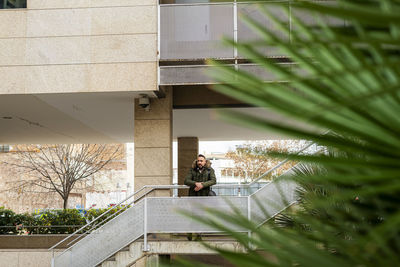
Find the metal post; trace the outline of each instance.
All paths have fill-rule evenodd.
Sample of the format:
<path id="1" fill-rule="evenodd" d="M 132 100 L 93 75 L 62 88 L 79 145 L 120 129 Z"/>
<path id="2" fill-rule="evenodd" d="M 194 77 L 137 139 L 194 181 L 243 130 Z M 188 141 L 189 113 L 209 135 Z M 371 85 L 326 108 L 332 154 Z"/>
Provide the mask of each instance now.
<path id="1" fill-rule="evenodd" d="M 247 198 L 248 202 L 248 220 L 251 221 L 251 207 L 250 194 Z M 248 233 L 248 237 L 251 238 L 252 234 L 251 230 L 249 230 Z M 250 249 L 252 245 L 250 241 L 249 242 L 249 247 Z"/>
<path id="2" fill-rule="evenodd" d="M 72 257 L 73 257 L 72 248 L 69 253 L 69 260 L 70 262 L 69 266 L 73 266 L 73 265 L 72 262 L 73 264 Z"/>
<path id="3" fill-rule="evenodd" d="M 159 63 L 161 56 L 161 38 L 160 15 L 160 11 L 161 13 L 160 6 L 159 2 L 158 0 L 157 9 L 157 88 L 159 88 L 160 82 L 160 70 Z"/>
<path id="4" fill-rule="evenodd" d="M 292 7 L 291 2 L 290 0 L 288 4 L 289 6 L 289 43 L 292 43 Z"/>
<path id="5" fill-rule="evenodd" d="M 147 215 L 147 200 L 149 199 L 145 198 L 144 201 L 144 240 L 143 251 L 149 251 L 148 247 L 147 234 L 147 218 L 148 220 Z"/>
<path id="6" fill-rule="evenodd" d="M 54 253 L 54 249 L 52 249 L 52 256 L 51 263 L 51 267 L 55 267 L 55 262 Z"/>
<path id="7" fill-rule="evenodd" d="M 234 42 L 237 43 L 238 39 L 238 22 L 237 5 L 237 0 L 234 0 L 233 7 L 233 26 L 234 30 L 233 35 L 234 33 L 233 39 L 234 37 Z M 238 55 L 238 51 L 236 46 L 235 45 L 234 50 L 235 70 L 238 70 L 238 59 L 237 61 Z"/>
<path id="8" fill-rule="evenodd" d="M 238 185 L 239 185 L 238 188 L 239 188 L 238 191 L 238 196 L 241 196 L 240 188 L 241 184 L 241 176 L 239 176 Z"/>

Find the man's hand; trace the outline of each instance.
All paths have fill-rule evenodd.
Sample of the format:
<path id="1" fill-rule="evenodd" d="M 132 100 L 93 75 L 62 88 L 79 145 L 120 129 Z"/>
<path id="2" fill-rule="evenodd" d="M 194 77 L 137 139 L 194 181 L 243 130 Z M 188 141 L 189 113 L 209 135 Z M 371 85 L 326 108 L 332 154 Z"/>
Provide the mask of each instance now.
<path id="1" fill-rule="evenodd" d="M 204 186 L 203 185 L 202 183 L 198 182 L 196 182 L 195 185 L 196 186 L 194 190 L 197 191 L 201 190 Z"/>

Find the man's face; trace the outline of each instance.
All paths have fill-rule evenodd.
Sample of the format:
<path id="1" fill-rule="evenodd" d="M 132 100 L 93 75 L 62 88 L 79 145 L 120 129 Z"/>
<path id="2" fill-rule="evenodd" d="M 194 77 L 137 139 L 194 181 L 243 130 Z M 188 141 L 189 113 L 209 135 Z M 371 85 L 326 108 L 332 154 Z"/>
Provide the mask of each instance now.
<path id="1" fill-rule="evenodd" d="M 206 159 L 202 157 L 198 157 L 197 160 L 197 165 L 200 169 L 204 167 L 206 163 Z"/>

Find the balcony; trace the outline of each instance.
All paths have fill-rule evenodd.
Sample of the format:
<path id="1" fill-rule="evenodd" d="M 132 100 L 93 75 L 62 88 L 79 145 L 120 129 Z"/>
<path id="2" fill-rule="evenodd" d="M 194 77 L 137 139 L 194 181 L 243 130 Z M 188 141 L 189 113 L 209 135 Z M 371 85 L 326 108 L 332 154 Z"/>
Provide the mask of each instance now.
<path id="1" fill-rule="evenodd" d="M 225 37 L 241 42 L 256 41 L 261 39 L 240 20 L 240 15 L 246 15 L 258 21 L 268 29 L 276 33 L 282 38 L 287 38 L 287 36 L 277 29 L 271 20 L 260 12 L 256 3 L 228 3 L 224 2 L 222 3 L 168 4 L 160 5 L 160 60 L 165 61 L 200 60 L 208 58 L 221 59 L 237 59 L 244 58 L 231 47 L 221 45 L 221 38 Z M 263 3 L 271 13 L 275 15 L 283 21 L 290 31 L 293 29 L 292 20 L 283 10 L 272 3 Z M 267 57 L 285 57 L 283 53 L 271 47 L 263 47 L 260 52 Z M 300 18 L 310 26 L 316 23 L 314 18 L 296 11 L 295 15 Z M 341 26 L 345 26 L 345 22 L 341 20 L 328 18 L 327 20 L 330 25 Z M 284 2 L 284 6 L 291 11 L 289 3 Z M 331 4 L 331 1 L 324 1 L 325 4 Z"/>
<path id="2" fill-rule="evenodd" d="M 260 37 L 241 21 L 240 16 L 245 15 L 255 19 L 268 29 L 276 33 L 281 38 L 289 39 L 291 34 L 287 35 L 277 29 L 272 20 L 261 13 L 257 4 L 246 2 L 231 3 L 223 2 L 215 2 L 211 3 L 194 3 L 160 4 L 160 85 L 208 84 L 213 82 L 205 73 L 213 68 L 204 65 L 204 59 L 211 59 L 226 60 L 232 64 L 246 62 L 245 57 L 232 47 L 222 45 L 221 38 L 225 37 L 240 42 L 261 41 Z M 273 3 L 263 3 L 271 13 L 281 19 L 291 33 L 294 28 L 291 18 L 293 13 L 309 26 L 316 25 L 315 18 L 297 11 L 293 12 L 288 1 L 283 1 L 283 5 L 289 10 L 289 14 Z M 239 64 L 238 68 L 254 73 L 268 81 L 275 79 L 273 75 L 252 64 Z M 262 46 L 259 50 L 264 57 L 275 58 L 279 61 L 286 58 L 285 54 L 272 46 Z M 331 18 L 327 18 L 328 24 L 340 27 L 347 26 L 345 21 Z M 325 4 L 335 4 L 331 1 L 324 1 Z M 285 63 L 289 68 L 291 63 Z"/>

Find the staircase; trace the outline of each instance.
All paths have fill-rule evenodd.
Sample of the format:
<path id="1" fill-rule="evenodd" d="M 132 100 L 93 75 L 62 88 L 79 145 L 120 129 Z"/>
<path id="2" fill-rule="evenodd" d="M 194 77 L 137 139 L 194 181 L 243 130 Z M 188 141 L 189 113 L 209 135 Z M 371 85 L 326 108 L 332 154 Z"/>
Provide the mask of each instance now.
<path id="1" fill-rule="evenodd" d="M 169 243 L 169 248 L 173 247 L 174 251 L 170 251 L 161 245 L 166 242 L 148 241 L 148 234 L 154 234 L 167 233 L 171 234 L 188 233 L 216 234 L 218 231 L 209 226 L 201 224 L 191 219 L 191 216 L 184 216 L 178 211 L 184 211 L 194 216 L 206 216 L 204 207 L 209 207 L 233 214 L 238 211 L 260 226 L 296 202 L 296 183 L 286 178 L 292 174 L 292 169 L 281 176 L 259 188 L 259 178 L 254 183 L 238 185 L 213 185 L 213 190 L 229 187 L 235 192 L 241 192 L 242 195 L 209 197 L 150 197 L 151 193 L 157 190 L 176 190 L 188 187 L 171 185 L 161 186 L 146 186 L 139 190 L 117 205 L 117 207 L 130 207 L 117 211 L 116 216 L 102 224 L 97 222 L 105 213 L 50 248 L 53 252 L 52 266 L 61 267 L 114 266 L 135 266 L 136 263 L 153 254 L 179 253 L 179 249 L 184 249 L 184 243 Z M 54 250 L 60 244 L 69 240 L 72 245 L 60 254 L 54 257 Z M 233 250 L 241 250 L 240 246 L 233 241 L 220 241 L 227 246 L 231 246 Z M 246 233 L 247 230 L 228 223 L 232 230 Z M 84 229 L 89 234 L 85 235 L 78 241 L 74 239 L 77 233 L 81 233 Z M 274 170 L 287 161 L 283 161 L 269 171 Z M 219 245 L 217 241 L 209 241 L 213 245 Z M 206 215 L 216 220 L 221 220 L 208 214 Z M 190 247 L 199 242 L 189 242 Z"/>
<path id="2" fill-rule="evenodd" d="M 199 258 L 208 258 L 215 255 L 214 251 L 205 247 L 202 243 L 198 242 L 187 241 L 185 236 L 181 236 L 186 240 L 159 240 L 149 241 L 148 243 L 150 250 L 146 252 L 142 251 L 143 244 L 143 240 L 139 240 L 132 243 L 130 246 L 123 250 L 118 252 L 112 257 L 108 259 L 101 264 L 101 267 L 109 267 L 132 266 L 143 266 L 143 263 L 147 261 L 155 255 L 193 255 L 201 256 Z M 211 239 L 207 240 L 207 238 L 203 236 L 203 241 L 212 247 L 217 247 L 239 252 L 245 253 L 245 248 L 236 241 L 232 240 L 219 240 Z"/>
<path id="3" fill-rule="evenodd" d="M 189 217 L 181 215 L 178 211 L 182 210 L 198 216 L 206 216 L 203 207 L 210 207 L 234 214 L 233 206 L 251 220 L 260 225 L 295 202 L 295 194 L 296 184 L 287 179 L 279 178 L 263 187 L 252 194 L 247 196 L 205 197 L 144 197 L 132 206 L 100 227 L 90 233 L 53 259 L 53 266 L 59 267 L 70 266 L 78 267 L 97 266 L 115 254 L 115 260 L 122 262 L 133 262 L 141 258 L 143 253 L 150 250 L 147 236 L 151 233 L 218 233 L 212 227 L 198 223 Z M 246 229 L 242 229 L 232 224 L 231 228 L 239 232 L 246 232 Z M 108 261 L 101 266 L 125 266 L 123 265 L 113 265 L 113 261 Z M 117 252 L 129 246 L 129 251 Z M 142 242 L 134 242 L 142 238 Z M 52 249 L 58 245 L 57 243 Z"/>

